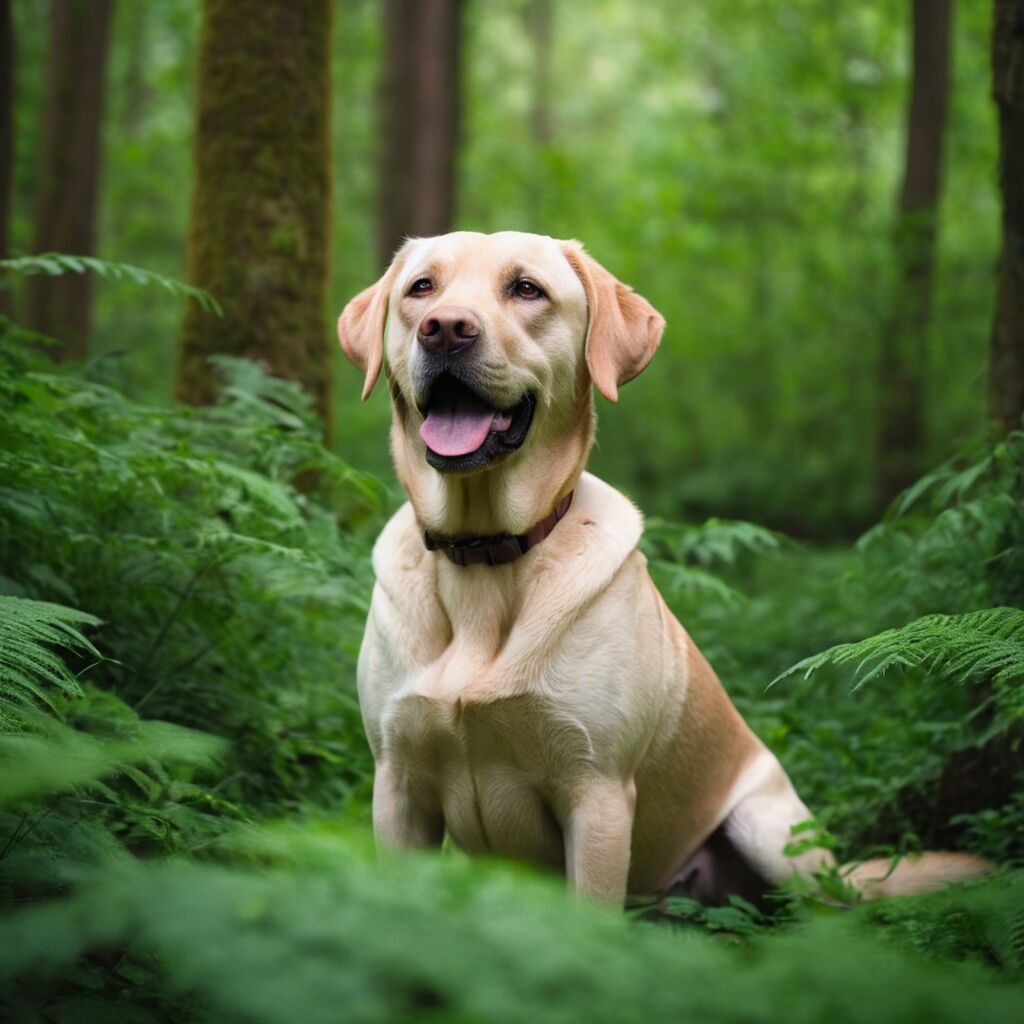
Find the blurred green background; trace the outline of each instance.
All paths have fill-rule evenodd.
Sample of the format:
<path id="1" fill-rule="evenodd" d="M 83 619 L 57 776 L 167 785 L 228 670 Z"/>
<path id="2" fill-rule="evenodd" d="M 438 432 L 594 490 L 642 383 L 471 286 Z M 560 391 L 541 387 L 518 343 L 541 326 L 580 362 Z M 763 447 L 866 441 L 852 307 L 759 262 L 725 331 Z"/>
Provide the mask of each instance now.
<path id="1" fill-rule="evenodd" d="M 649 371 L 625 391 L 619 408 L 603 404 L 594 469 L 623 488 L 647 511 L 680 518 L 714 514 L 754 519 L 802 536 L 847 537 L 872 521 L 881 340 L 895 299 L 892 235 L 902 168 L 910 73 L 908 4 L 892 0 L 837 5 L 820 0 L 683 3 L 564 0 L 550 4 L 550 35 L 543 44 L 532 24 L 532 2 L 476 0 L 466 5 L 462 55 L 462 130 L 457 154 L 455 227 L 477 230 L 521 229 L 582 240 L 598 259 L 651 300 L 669 321 L 663 347 Z M 964 2 L 956 10 L 932 317 L 922 371 L 926 398 L 923 465 L 943 456 L 984 422 L 985 356 L 991 321 L 998 237 L 995 113 L 990 97 L 990 5 Z M 193 0 L 166 0 L 159 5 L 122 3 L 115 10 L 107 81 L 98 253 L 173 275 L 183 274 L 191 185 L 192 96 L 201 11 Z M 376 93 L 382 58 L 381 14 L 372 0 L 347 0 L 337 5 L 333 38 L 333 262 L 330 315 L 379 274 L 374 231 L 377 132 Z M 179 311 L 125 285 L 102 283 L 98 286 L 93 350 L 126 352 L 119 371 L 129 393 L 152 402 L 170 399 Z M 31 210 L 45 64 L 46 4 L 17 3 L 17 156 L 12 251 L 31 251 Z M 352 464 L 388 476 L 385 392 L 359 405 L 357 374 L 338 354 L 335 369 L 335 445 Z"/>

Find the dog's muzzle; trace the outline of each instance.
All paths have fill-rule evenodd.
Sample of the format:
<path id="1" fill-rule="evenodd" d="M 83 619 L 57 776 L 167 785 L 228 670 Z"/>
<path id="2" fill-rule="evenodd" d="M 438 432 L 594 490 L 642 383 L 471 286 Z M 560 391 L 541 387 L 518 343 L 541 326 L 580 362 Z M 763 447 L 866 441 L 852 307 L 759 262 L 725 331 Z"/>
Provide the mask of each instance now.
<path id="1" fill-rule="evenodd" d="M 446 358 L 443 370 L 432 379 L 427 398 L 420 409 L 425 418 L 419 433 L 425 445 L 427 462 L 438 471 L 447 473 L 476 471 L 487 467 L 517 450 L 524 443 L 531 425 L 536 403 L 533 394 L 528 392 L 510 408 L 498 408 L 480 393 L 468 379 L 472 376 L 460 361 L 449 363 Z M 425 368 L 430 371 L 429 361 Z"/>

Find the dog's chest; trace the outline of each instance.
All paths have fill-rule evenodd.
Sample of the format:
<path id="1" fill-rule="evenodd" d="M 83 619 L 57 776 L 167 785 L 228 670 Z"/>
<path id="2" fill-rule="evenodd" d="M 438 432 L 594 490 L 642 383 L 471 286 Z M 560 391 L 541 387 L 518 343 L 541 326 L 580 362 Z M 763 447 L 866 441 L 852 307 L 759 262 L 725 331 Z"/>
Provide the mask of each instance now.
<path id="1" fill-rule="evenodd" d="M 459 767 L 478 768 L 498 764 L 536 785 L 545 785 L 591 763 L 593 752 L 588 727 L 554 699 L 530 693 L 511 696 L 476 695 L 471 692 L 454 695 L 439 695 L 426 687 L 413 685 L 394 695 L 384 716 L 384 737 L 389 756 L 425 775 L 435 776 Z"/>
<path id="2" fill-rule="evenodd" d="M 491 688 L 468 685 L 453 692 L 428 671 L 393 695 L 383 716 L 383 736 L 389 762 L 400 766 L 413 788 L 428 789 L 441 804 L 447 829 L 457 843 L 469 852 L 489 852 L 560 866 L 563 856 L 558 814 L 576 780 L 593 768 L 593 746 L 589 728 L 559 700 L 534 692 L 502 696 Z"/>

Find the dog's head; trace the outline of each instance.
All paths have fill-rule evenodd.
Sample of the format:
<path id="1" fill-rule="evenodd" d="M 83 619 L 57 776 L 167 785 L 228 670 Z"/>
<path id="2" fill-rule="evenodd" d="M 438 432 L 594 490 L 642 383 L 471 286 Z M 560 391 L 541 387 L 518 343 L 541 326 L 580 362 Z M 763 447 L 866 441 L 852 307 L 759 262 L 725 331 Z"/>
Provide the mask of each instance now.
<path id="1" fill-rule="evenodd" d="M 566 485 L 565 473 L 580 473 L 593 435 L 591 380 L 605 397 L 616 402 L 619 386 L 637 375 L 652 358 L 665 324 L 660 314 L 586 254 L 578 243 L 510 231 L 489 235 L 461 232 L 406 242 L 380 280 L 350 301 L 339 318 L 339 338 L 346 356 L 366 373 L 362 397 L 368 397 L 383 365 L 387 369 L 395 415 L 392 441 L 399 474 L 423 517 L 417 499 L 471 476 L 498 476 L 533 495 L 512 519 L 535 514 L 524 506 L 548 500 L 539 484 L 548 478 L 552 494 Z"/>

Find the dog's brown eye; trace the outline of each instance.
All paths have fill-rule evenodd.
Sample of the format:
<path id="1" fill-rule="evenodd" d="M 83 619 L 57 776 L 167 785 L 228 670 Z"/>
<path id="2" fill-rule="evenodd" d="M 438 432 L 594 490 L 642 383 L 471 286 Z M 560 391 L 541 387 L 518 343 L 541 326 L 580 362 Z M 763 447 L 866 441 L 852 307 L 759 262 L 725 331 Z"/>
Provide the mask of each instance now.
<path id="1" fill-rule="evenodd" d="M 423 277 L 416 280 L 412 285 L 410 289 L 409 294 L 413 296 L 423 296 L 429 294 L 433 291 L 433 283 L 431 279 L 427 277 Z"/>
<path id="2" fill-rule="evenodd" d="M 538 285 L 530 279 L 522 278 L 515 283 L 514 288 L 515 295 L 521 298 L 528 299 L 536 299 L 544 297 L 544 293 Z"/>

